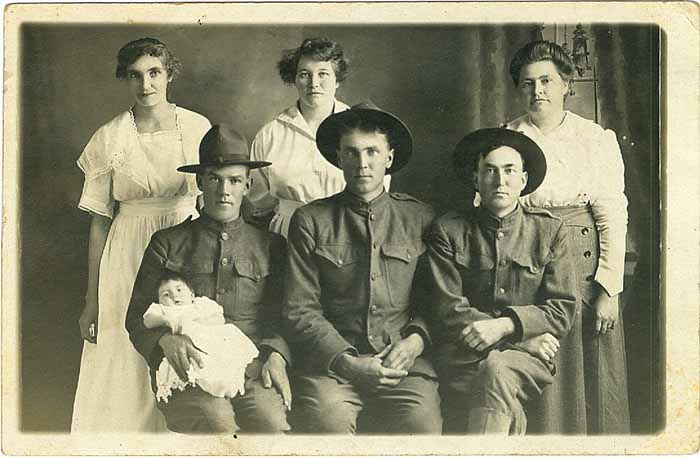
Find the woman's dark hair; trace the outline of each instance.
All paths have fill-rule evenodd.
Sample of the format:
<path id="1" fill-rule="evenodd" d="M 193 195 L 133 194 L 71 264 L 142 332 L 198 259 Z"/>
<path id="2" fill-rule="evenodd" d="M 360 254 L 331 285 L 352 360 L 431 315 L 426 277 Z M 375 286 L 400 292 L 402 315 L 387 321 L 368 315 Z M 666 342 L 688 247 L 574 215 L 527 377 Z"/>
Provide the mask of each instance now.
<path id="1" fill-rule="evenodd" d="M 291 49 L 283 51 L 281 60 L 276 64 L 281 78 L 286 84 L 294 85 L 299 61 L 302 57 L 309 57 L 319 61 L 328 61 L 332 64 L 337 82 L 343 82 L 347 76 L 348 72 L 349 61 L 344 55 L 342 47 L 338 43 L 326 38 L 306 38 L 298 48 Z"/>
<path id="2" fill-rule="evenodd" d="M 116 77 L 124 80 L 127 76 L 127 67 L 132 64 L 142 56 L 149 55 L 160 59 L 164 66 L 170 78 L 175 79 L 180 72 L 182 67 L 181 63 L 171 52 L 166 45 L 157 39 L 146 37 L 129 42 L 119 50 L 117 57 Z"/>
<path id="3" fill-rule="evenodd" d="M 195 292 L 191 282 L 182 274 L 171 270 L 167 270 L 159 277 L 158 284 L 158 288 L 169 281 L 179 281 L 185 284 L 194 294 Z"/>
<path id="4" fill-rule="evenodd" d="M 570 58 L 558 44 L 552 42 L 540 40 L 531 42 L 518 50 L 512 59 L 510 65 L 510 74 L 516 86 L 518 86 L 521 71 L 524 66 L 537 62 L 547 60 L 552 61 L 557 68 L 561 78 L 565 81 L 569 81 L 573 75 L 574 67 Z"/>

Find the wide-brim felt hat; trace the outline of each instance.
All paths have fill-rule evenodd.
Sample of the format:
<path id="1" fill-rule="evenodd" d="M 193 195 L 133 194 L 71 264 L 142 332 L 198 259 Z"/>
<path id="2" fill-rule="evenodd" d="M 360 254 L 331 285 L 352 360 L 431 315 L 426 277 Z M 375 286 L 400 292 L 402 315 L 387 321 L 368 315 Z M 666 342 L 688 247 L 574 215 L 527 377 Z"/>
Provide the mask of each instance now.
<path id="1" fill-rule="evenodd" d="M 525 170 L 528 174 L 528 181 L 520 196 L 524 196 L 533 192 L 542 184 L 546 174 L 547 165 L 545 156 L 541 148 L 532 140 L 520 132 L 504 128 L 485 128 L 473 132 L 464 137 L 458 144 L 453 155 L 454 165 L 458 175 L 468 183 L 473 185 L 473 174 L 477 169 L 480 154 L 491 151 L 502 146 L 508 146 L 519 152 L 523 160 Z"/>
<path id="2" fill-rule="evenodd" d="M 411 132 L 404 122 L 394 115 L 379 108 L 369 100 L 353 106 L 348 110 L 332 114 L 321 123 L 317 131 L 316 138 L 317 147 L 321 153 L 331 164 L 338 167 L 337 153 L 340 140 L 340 134 L 345 126 L 352 125 L 361 120 L 379 127 L 386 132 L 390 145 L 394 149 L 392 166 L 387 169 L 386 173 L 391 174 L 401 169 L 409 162 L 413 149 L 413 140 Z"/>
<path id="3" fill-rule="evenodd" d="M 231 165 L 245 165 L 252 169 L 263 167 L 271 165 L 271 162 L 261 161 L 251 161 L 248 144 L 246 137 L 238 132 L 231 126 L 227 124 L 219 124 L 211 127 L 201 140 L 199 148 L 199 164 L 190 164 L 179 167 L 178 171 L 189 173 L 197 173 L 202 171 L 206 167 L 214 166 L 219 167 Z"/>

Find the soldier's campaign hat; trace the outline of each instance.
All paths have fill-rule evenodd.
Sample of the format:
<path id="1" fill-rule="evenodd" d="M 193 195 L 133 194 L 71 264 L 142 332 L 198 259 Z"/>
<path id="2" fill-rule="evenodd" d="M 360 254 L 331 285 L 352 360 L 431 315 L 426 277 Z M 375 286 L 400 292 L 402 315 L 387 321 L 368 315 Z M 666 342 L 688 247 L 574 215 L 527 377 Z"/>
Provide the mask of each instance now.
<path id="1" fill-rule="evenodd" d="M 519 132 L 504 128 L 483 128 L 470 133 L 461 140 L 454 151 L 453 162 L 458 175 L 469 183 L 473 183 L 473 173 L 477 171 L 480 155 L 494 150 L 502 146 L 508 146 L 519 152 L 523 161 L 524 169 L 528 174 L 528 181 L 520 196 L 532 193 L 540 186 L 546 174 L 547 166 L 546 159 L 542 150 L 535 142 L 525 135 Z"/>
<path id="2" fill-rule="evenodd" d="M 386 170 L 388 174 L 398 171 L 407 164 L 411 156 L 413 148 L 413 139 L 410 131 L 403 121 L 396 116 L 379 108 L 369 100 L 353 106 L 348 110 L 333 114 L 324 120 L 319 126 L 316 137 L 317 146 L 322 155 L 333 165 L 338 166 L 337 154 L 340 141 L 340 135 L 344 128 L 355 125 L 359 122 L 363 122 L 375 125 L 386 133 L 390 146 L 394 151 L 393 164 Z"/>
<path id="3" fill-rule="evenodd" d="M 263 167 L 271 165 L 271 162 L 261 161 L 251 161 L 247 139 L 228 124 L 213 125 L 210 130 L 205 134 L 200 143 L 199 150 L 199 163 L 181 166 L 177 170 L 182 172 L 193 173 L 201 172 L 205 167 L 212 166 L 220 167 L 230 165 L 245 165 L 252 169 Z"/>

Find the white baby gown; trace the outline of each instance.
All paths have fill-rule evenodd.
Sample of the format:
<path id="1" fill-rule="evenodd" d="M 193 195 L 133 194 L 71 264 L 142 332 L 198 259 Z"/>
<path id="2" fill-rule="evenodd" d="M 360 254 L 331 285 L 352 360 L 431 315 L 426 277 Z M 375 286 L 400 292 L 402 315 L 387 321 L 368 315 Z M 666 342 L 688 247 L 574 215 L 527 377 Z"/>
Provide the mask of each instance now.
<path id="1" fill-rule="evenodd" d="M 162 360 L 156 374 L 157 391 L 156 396 L 159 401 L 167 402 L 174 389 L 183 390 L 189 385 L 196 385 L 213 396 L 231 399 L 238 394 L 244 394 L 245 367 L 258 356 L 258 350 L 254 343 L 239 329 L 234 325 L 225 323 L 222 307 L 214 301 L 206 297 L 196 297 L 191 305 L 169 306 L 152 303 L 144 314 L 144 323 L 147 328 L 166 326 L 174 333 L 188 336 L 197 348 L 202 351 L 203 368 L 199 368 L 195 362 L 190 363 L 187 383 L 181 380 L 166 358 Z"/>

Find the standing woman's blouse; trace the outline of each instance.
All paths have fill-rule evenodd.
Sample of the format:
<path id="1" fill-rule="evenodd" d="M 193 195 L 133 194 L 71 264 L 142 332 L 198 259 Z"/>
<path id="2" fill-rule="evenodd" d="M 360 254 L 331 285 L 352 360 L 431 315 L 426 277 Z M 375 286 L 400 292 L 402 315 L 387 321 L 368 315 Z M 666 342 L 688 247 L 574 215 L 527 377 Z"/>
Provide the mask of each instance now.
<path id="1" fill-rule="evenodd" d="M 176 130 L 145 133 L 138 133 L 131 109 L 126 111 L 98 129 L 88 143 L 78 161 L 78 165 L 86 176 L 78 208 L 110 218 L 114 217 L 115 203 L 154 197 L 197 196 L 199 192 L 194 174 L 179 173 L 175 169 L 184 164 L 198 162 L 199 141 L 211 126 L 205 117 L 180 107 L 176 107 Z"/>
<path id="2" fill-rule="evenodd" d="M 541 186 L 533 193 L 520 199 L 523 205 L 534 207 L 584 206 L 590 204 L 599 236 L 600 254 L 595 279 L 611 295 L 619 294 L 623 289 L 624 266 L 627 219 L 627 199 L 624 193 L 624 165 L 615 133 L 567 110 L 562 124 L 547 134 L 543 134 L 527 114 L 507 124 L 507 128 L 524 133 L 541 147 L 547 160 L 547 174 Z"/>
<path id="3" fill-rule="evenodd" d="M 253 140 L 251 151 L 251 159 L 255 161 L 269 161 L 273 165 L 251 171 L 253 182 L 248 199 L 257 207 L 261 207 L 259 201 L 268 194 L 279 199 L 279 207 L 270 224 L 271 231 L 287 236 L 289 221 L 294 211 L 299 207 L 319 198 L 324 198 L 340 192 L 346 187 L 342 170 L 327 161 L 321 154 L 316 145 L 316 139 L 296 104 L 283 111 L 261 129 Z M 347 110 L 349 106 L 335 99 L 333 114 Z M 389 188 L 390 176 L 385 177 L 385 188 Z"/>

